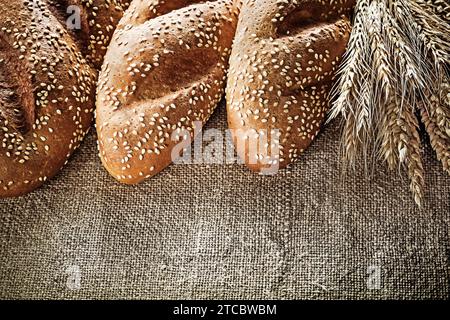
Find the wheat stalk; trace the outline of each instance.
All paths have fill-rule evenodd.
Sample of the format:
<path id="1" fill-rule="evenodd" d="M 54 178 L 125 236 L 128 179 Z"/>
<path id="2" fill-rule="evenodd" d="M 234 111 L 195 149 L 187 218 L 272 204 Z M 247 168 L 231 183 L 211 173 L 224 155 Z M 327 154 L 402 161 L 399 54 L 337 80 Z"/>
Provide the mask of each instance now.
<path id="1" fill-rule="evenodd" d="M 373 18 L 373 25 L 369 32 L 370 32 L 371 43 L 373 54 L 373 69 L 375 73 L 376 94 L 377 100 L 374 102 L 381 104 L 387 102 L 393 90 L 392 87 L 392 80 L 393 76 L 390 71 L 393 69 L 389 55 L 388 49 L 383 40 L 382 28 L 384 17 L 382 4 L 379 4 L 371 7 Z"/>
<path id="2" fill-rule="evenodd" d="M 438 160 L 442 161 L 443 169 L 450 174 L 450 111 L 449 113 L 450 105 L 450 85 L 444 82 L 441 96 L 431 96 L 428 104 L 422 103 L 420 106 L 421 119 L 425 125 L 425 128 L 430 138 L 430 142 L 437 155 Z"/>
<path id="3" fill-rule="evenodd" d="M 361 87 L 362 73 L 368 50 L 368 38 L 364 21 L 368 11 L 369 0 L 359 0 L 355 9 L 355 19 L 353 27 L 353 31 L 350 37 L 348 45 L 348 50 L 338 74 L 341 76 L 335 89 L 334 93 L 337 97 L 330 114 L 330 119 L 334 118 L 339 114 L 346 116 L 351 110 L 352 105 L 354 101 L 357 101 L 358 95 L 356 94 Z"/>
<path id="4" fill-rule="evenodd" d="M 431 54 L 436 65 L 436 68 L 443 68 L 446 64 L 450 62 L 450 57 L 448 53 L 450 52 L 450 45 L 448 41 L 448 34 L 450 29 L 450 25 L 435 14 L 432 14 L 414 1 L 410 1 L 410 5 L 414 19 L 415 17 L 414 24 L 417 28 L 418 36 L 424 46 L 425 50 Z"/>
<path id="5" fill-rule="evenodd" d="M 398 144 L 399 150 L 401 149 L 400 153 L 405 152 L 400 157 L 400 163 L 404 162 L 407 168 L 409 179 L 410 177 L 410 188 L 414 196 L 415 201 L 420 207 L 423 199 L 423 192 L 425 184 L 424 179 L 424 172 L 421 154 L 421 142 L 418 130 L 419 125 L 418 120 L 414 113 L 407 111 L 403 112 L 398 109 L 399 117 L 399 122 L 403 124 L 402 128 L 403 130 L 400 135 L 401 142 Z"/>
<path id="6" fill-rule="evenodd" d="M 368 59 L 371 53 L 369 39 L 365 21 L 368 14 L 369 0 L 360 0 L 355 8 L 356 14 L 353 28 L 355 32 L 351 33 L 348 46 L 352 49 L 348 51 L 349 54 L 344 57 L 344 61 L 338 73 L 342 76 L 333 92 L 336 97 L 330 116 L 330 120 L 339 114 L 343 115 L 346 123 L 344 127 L 342 154 L 345 163 L 347 163 L 351 166 L 355 165 L 355 160 L 364 140 L 360 135 L 361 127 L 359 124 L 361 118 L 367 116 L 360 112 L 360 107 L 364 106 L 366 99 L 360 94 L 367 85 L 364 75 L 370 71 L 370 66 L 365 63 Z"/>
<path id="7" fill-rule="evenodd" d="M 414 50 L 415 44 L 413 39 L 408 37 L 409 31 L 408 27 L 404 26 L 408 22 L 399 22 L 407 18 L 403 17 L 396 20 L 394 16 L 388 12 L 387 7 L 382 5 L 382 8 L 386 9 L 384 23 L 384 36 L 390 50 L 391 59 L 395 61 L 394 65 L 396 69 L 395 71 L 397 79 L 400 79 L 404 95 L 411 95 L 414 93 L 404 89 L 407 87 L 411 88 L 415 91 L 422 91 L 425 87 L 425 78 L 423 67 Z"/>
<path id="8" fill-rule="evenodd" d="M 357 2 L 353 29 L 344 61 L 339 72 L 340 78 L 334 89 L 335 100 L 331 108 L 330 119 L 342 114 L 345 121 L 342 140 L 343 160 L 354 166 L 357 155 L 361 153 L 366 157 L 376 155 L 385 161 L 390 169 L 401 167 L 405 169 L 411 181 L 410 188 L 417 204 L 421 205 L 424 192 L 424 172 L 421 155 L 421 141 L 419 133 L 419 120 L 415 113 L 420 112 L 420 118 L 424 123 L 432 145 L 445 169 L 449 174 L 450 121 L 450 91 L 448 90 L 449 76 L 448 68 L 450 45 L 448 22 L 450 7 L 446 1 L 438 0 L 361 0 Z M 376 149 L 372 153 L 368 146 L 372 146 Z"/>

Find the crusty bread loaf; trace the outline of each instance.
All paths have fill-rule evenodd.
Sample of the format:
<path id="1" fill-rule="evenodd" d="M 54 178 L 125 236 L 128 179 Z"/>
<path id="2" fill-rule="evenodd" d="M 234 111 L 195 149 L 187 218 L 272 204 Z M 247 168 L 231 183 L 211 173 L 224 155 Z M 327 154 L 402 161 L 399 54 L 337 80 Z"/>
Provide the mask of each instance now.
<path id="1" fill-rule="evenodd" d="M 295 1 L 277 0 L 244 0 L 242 7 L 231 57 L 227 91 L 227 107 L 229 123 L 239 155 L 251 169 L 259 172 L 271 167 L 282 168 L 287 166 L 305 150 L 317 134 L 328 109 L 328 99 L 334 73 L 345 50 L 349 36 L 350 26 L 347 16 L 354 4 L 353 0 L 326 1 L 320 0 L 299 0 Z M 268 140 L 260 146 L 248 147 L 252 143 L 258 143 L 259 134 Z"/>
<path id="2" fill-rule="evenodd" d="M 2 0 L 0 17 L 0 197 L 20 196 L 35 189 L 57 173 L 80 143 L 91 126 L 94 107 L 96 70 L 87 61 L 82 46 L 93 65 L 101 59 L 101 51 L 107 40 L 99 34 L 107 35 L 112 27 L 110 22 L 100 33 L 100 26 L 107 21 L 106 17 L 114 16 L 107 8 L 118 2 L 109 0 L 96 1 L 88 0 L 47 1 L 41 0 Z M 80 30 L 69 31 L 66 23 L 67 5 L 77 5 L 81 9 L 81 19 L 85 19 L 88 12 L 90 17 Z M 103 10 L 101 16 L 97 14 L 99 10 Z M 99 40 L 93 44 L 94 39 Z"/>
<path id="3" fill-rule="evenodd" d="M 193 137 L 197 121 L 200 127 L 207 121 L 223 95 L 229 56 L 237 22 L 237 10 L 232 0 L 200 1 L 191 0 L 151 1 L 134 0 L 119 26 L 108 49 L 99 79 L 97 101 L 97 126 L 100 156 L 104 165 L 111 175 L 121 182 L 131 184 L 138 183 L 160 172 L 173 161 L 172 152 L 179 138 Z"/>

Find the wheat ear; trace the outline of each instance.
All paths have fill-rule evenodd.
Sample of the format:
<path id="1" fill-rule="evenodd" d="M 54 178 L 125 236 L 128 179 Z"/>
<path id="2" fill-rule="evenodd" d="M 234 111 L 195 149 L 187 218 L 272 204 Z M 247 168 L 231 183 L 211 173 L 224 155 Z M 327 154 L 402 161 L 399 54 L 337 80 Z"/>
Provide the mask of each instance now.
<path id="1" fill-rule="evenodd" d="M 420 110 L 421 118 L 425 126 L 425 128 L 430 138 L 430 142 L 436 153 L 438 160 L 442 161 L 443 169 L 450 175 L 450 119 L 448 110 L 450 109 L 450 85 L 444 82 L 441 96 L 433 96 L 425 102 L 420 105 Z"/>
<path id="2" fill-rule="evenodd" d="M 416 0 L 417 3 L 422 7 L 429 12 L 437 15 L 438 16 L 447 23 L 450 23 L 450 2 L 447 1 L 449 0 Z"/>
<path id="3" fill-rule="evenodd" d="M 339 71 L 340 78 L 337 85 L 334 89 L 333 94 L 337 96 L 332 106 L 329 119 L 330 120 L 334 118 L 339 114 L 343 115 L 345 123 L 343 135 L 343 162 L 353 166 L 355 162 L 356 156 L 359 152 L 364 140 L 359 134 L 361 121 L 367 114 L 361 113 L 360 109 L 364 104 L 367 99 L 359 93 L 366 92 L 367 82 L 365 77 L 370 71 L 370 66 L 366 64 L 368 57 L 371 53 L 370 44 L 365 22 L 368 12 L 369 0 L 362 0 L 357 3 L 353 31 L 349 40 L 347 55 L 346 55 Z"/>
<path id="4" fill-rule="evenodd" d="M 355 9 L 355 17 L 353 25 L 353 30 L 349 40 L 347 52 L 344 58 L 338 73 L 340 77 L 334 89 L 333 96 L 337 96 L 337 97 L 332 106 L 329 119 L 333 119 L 339 114 L 346 116 L 352 109 L 352 103 L 358 99 L 358 90 L 360 90 L 361 86 L 362 65 L 365 63 L 365 59 L 367 55 L 368 41 L 367 33 L 364 18 L 367 14 L 369 4 L 369 0 L 359 0 Z"/>

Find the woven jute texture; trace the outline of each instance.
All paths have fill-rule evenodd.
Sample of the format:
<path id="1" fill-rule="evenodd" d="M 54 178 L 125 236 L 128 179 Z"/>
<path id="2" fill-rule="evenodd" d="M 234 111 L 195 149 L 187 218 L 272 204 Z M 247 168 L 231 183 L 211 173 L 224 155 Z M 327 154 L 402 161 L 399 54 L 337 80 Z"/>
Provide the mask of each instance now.
<path id="1" fill-rule="evenodd" d="M 293 167 L 272 177 L 254 175 L 240 164 L 218 165 L 174 165 L 156 177 L 139 186 L 118 185 L 103 169 L 97 155 L 94 132 L 89 136 L 64 170 L 44 187 L 26 197 L 0 201 L 0 298 L 96 299 L 101 298 L 156 299 L 382 299 L 449 298 L 449 253 L 450 179 L 444 173 L 428 146 L 424 151 L 427 189 L 424 209 L 416 208 L 409 191 L 407 178 L 388 172 L 380 165 L 371 178 L 365 178 L 362 168 L 342 178 L 339 162 L 339 123 L 328 125 L 310 148 Z M 225 111 L 223 105 L 208 124 L 208 128 L 226 129 Z"/>

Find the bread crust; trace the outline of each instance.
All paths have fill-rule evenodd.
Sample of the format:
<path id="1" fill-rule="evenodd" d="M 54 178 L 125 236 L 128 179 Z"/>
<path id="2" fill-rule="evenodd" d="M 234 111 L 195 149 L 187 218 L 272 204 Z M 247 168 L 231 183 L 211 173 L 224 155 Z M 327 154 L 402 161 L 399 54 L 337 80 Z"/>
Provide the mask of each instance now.
<path id="1" fill-rule="evenodd" d="M 244 0 L 242 6 L 232 53 L 226 94 L 229 126 L 232 131 L 238 153 L 250 169 L 260 172 L 274 166 L 278 169 L 288 166 L 308 147 L 318 133 L 328 109 L 329 95 L 335 71 L 346 48 L 350 31 L 350 24 L 347 16 L 355 4 L 353 0 L 332 1 L 314 0 L 284 1 L 280 0 Z M 268 139 L 261 149 L 250 149 L 249 142 L 253 136 L 258 137 L 260 132 Z"/>
<path id="2" fill-rule="evenodd" d="M 95 69 L 100 69 L 108 46 L 116 27 L 129 5 L 131 0 L 48 0 L 48 7 L 58 20 L 64 25 L 68 20 L 71 21 L 71 16 L 76 12 L 68 9 L 70 7 L 80 9 L 81 28 L 67 30 L 78 45 L 83 54 L 88 62 L 94 65 Z"/>
<path id="3" fill-rule="evenodd" d="M 237 10 L 232 0 L 200 1 L 141 1 L 135 0 L 125 15 L 116 32 L 107 53 L 99 80 L 97 100 L 97 128 L 99 143 L 100 157 L 105 167 L 114 178 L 124 183 L 135 184 L 153 176 L 171 164 L 174 159 L 172 152 L 181 138 L 192 139 L 195 131 L 207 121 L 223 96 L 229 56 L 237 22 Z"/>
<path id="4" fill-rule="evenodd" d="M 101 58 L 100 49 L 90 49 L 91 40 L 95 39 L 96 30 L 105 18 L 87 19 L 80 30 L 70 31 L 67 27 L 65 14 L 66 5 L 76 5 L 83 10 L 81 17 L 86 17 L 86 12 L 93 12 L 106 9 L 105 4 L 111 5 L 117 2 L 112 0 L 94 1 L 55 1 L 7 0 L 1 1 L 2 8 L 0 12 L 0 198 L 21 196 L 39 187 L 46 181 L 56 175 L 79 145 L 91 126 L 93 118 L 96 78 L 97 72 L 93 66 Z M 83 55 L 83 47 L 90 53 Z"/>

